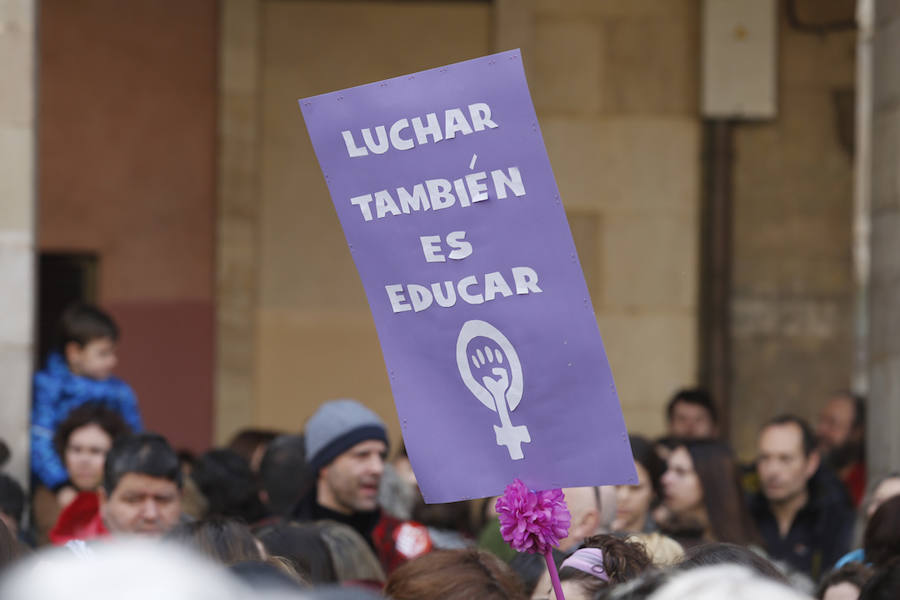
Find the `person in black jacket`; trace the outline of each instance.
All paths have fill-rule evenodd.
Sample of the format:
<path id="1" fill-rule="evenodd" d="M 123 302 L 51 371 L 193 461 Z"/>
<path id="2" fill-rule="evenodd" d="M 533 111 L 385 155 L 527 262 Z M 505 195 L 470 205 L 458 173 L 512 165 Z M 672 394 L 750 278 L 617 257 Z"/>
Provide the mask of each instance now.
<path id="1" fill-rule="evenodd" d="M 751 512 L 770 556 L 774 559 L 784 561 L 792 567 L 816 580 L 846 552 L 851 542 L 854 514 L 850 499 L 844 487 L 833 473 L 821 467 L 814 434 L 808 424 L 797 416 L 785 415 L 774 419 L 763 426 L 758 439 L 757 469 L 761 489 L 752 500 Z"/>
<path id="2" fill-rule="evenodd" d="M 367 541 L 388 575 L 401 564 L 432 550 L 433 544 L 426 528 L 417 522 L 399 520 L 383 511 L 378 500 L 378 490 L 384 470 L 384 463 L 388 448 L 387 430 L 380 417 L 368 408 L 355 400 L 342 399 L 325 402 L 306 423 L 304 434 L 306 460 L 315 477 L 315 485 L 294 509 L 294 518 L 303 521 L 334 521 L 351 527 Z"/>

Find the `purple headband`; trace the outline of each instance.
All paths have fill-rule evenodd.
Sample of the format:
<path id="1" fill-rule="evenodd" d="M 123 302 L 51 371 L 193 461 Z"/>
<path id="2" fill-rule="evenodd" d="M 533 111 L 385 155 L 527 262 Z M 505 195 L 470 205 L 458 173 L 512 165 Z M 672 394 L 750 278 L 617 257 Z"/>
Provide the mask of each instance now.
<path id="1" fill-rule="evenodd" d="M 603 562 L 603 552 L 598 548 L 581 548 L 575 552 L 562 563 L 561 568 L 571 567 L 598 578 L 609 583 L 609 577 L 605 570 Z"/>

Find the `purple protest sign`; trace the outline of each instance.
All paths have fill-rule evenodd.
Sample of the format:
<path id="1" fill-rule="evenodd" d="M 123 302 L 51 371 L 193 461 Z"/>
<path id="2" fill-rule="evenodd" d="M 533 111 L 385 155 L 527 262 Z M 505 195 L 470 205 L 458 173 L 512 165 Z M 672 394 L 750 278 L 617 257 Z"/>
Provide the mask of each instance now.
<path id="1" fill-rule="evenodd" d="M 637 482 L 624 422 L 583 275 L 532 105 L 519 51 L 511 51 L 301 100 L 302 113 L 372 310 L 410 459 L 426 502 L 445 502 L 500 494 L 516 476 L 534 489 Z"/>

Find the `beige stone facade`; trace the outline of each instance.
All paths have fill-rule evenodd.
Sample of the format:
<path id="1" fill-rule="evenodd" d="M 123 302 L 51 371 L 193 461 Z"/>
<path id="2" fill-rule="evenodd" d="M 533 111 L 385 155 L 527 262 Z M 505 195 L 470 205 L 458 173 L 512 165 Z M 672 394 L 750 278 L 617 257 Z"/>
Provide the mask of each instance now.
<path id="1" fill-rule="evenodd" d="M 731 404 L 731 440 L 745 459 L 754 455 L 758 426 L 777 413 L 794 412 L 813 421 L 830 393 L 851 387 L 853 371 L 853 266 L 852 262 L 853 148 L 841 145 L 839 94 L 852 93 L 855 79 L 856 31 L 839 31 L 822 34 L 800 31 L 789 23 L 784 5 L 779 9 L 778 62 L 778 116 L 771 121 L 738 124 L 735 131 L 732 311 L 733 376 Z M 852 110 L 845 112 L 852 123 Z M 812 2 L 803 4 L 808 12 Z"/>
<path id="2" fill-rule="evenodd" d="M 387 375 L 368 305 L 296 102 L 300 98 L 485 54 L 490 51 L 490 5 L 486 3 L 435 4 L 431 3 L 397 4 L 359 2 L 261 2 L 260 16 L 265 42 L 260 64 L 260 203 L 255 398 L 257 424 L 298 429 L 321 402 L 338 397 L 355 397 L 367 403 L 386 420 L 395 440 L 400 436 Z M 428 32 L 428 43 L 418 45 L 416 52 L 407 52 L 405 43 L 380 44 L 379 40 L 405 40 L 414 32 Z"/>
<path id="3" fill-rule="evenodd" d="M 699 2 L 679 1 L 662 3 L 538 2 L 534 10 L 534 51 L 524 56 L 544 137 L 589 286 L 628 427 L 633 432 L 653 435 L 663 432 L 663 407 L 674 389 L 696 383 L 697 367 L 698 212 L 700 196 L 700 121 L 697 108 Z"/>
<path id="4" fill-rule="evenodd" d="M 35 164 L 35 108 L 37 93 L 35 81 L 36 29 L 35 3 L 27 0 L 0 0 L 0 64 L 4 65 L 4 89 L 0 96 L 0 291 L 0 381 L 0 437 L 11 449 L 11 458 L 6 470 L 22 483 L 27 482 L 28 464 L 28 434 L 33 342 L 33 319 L 35 299 L 34 265 Z"/>
<path id="5" fill-rule="evenodd" d="M 521 46 L 535 105 L 591 292 L 629 426 L 648 435 L 662 431 L 662 407 L 672 389 L 696 380 L 696 358 L 700 125 L 697 113 L 698 2 L 497 2 L 389 4 L 366 2 L 285 2 L 237 0 L 224 3 L 222 49 L 224 125 L 220 181 L 237 184 L 220 190 L 219 337 L 217 433 L 221 441 L 242 424 L 297 428 L 322 400 L 351 395 L 374 405 L 397 432 L 388 382 L 368 307 L 294 100 L 301 97 Z M 429 42 L 408 53 L 404 44 L 377 44 L 372 36 L 400 40 L 410 32 L 427 30 Z M 233 201 L 240 193 L 246 202 L 239 211 Z M 662 41 L 658 46 L 644 44 L 649 37 Z M 255 267 L 256 279 L 241 276 Z"/>
<path id="6" fill-rule="evenodd" d="M 257 276 L 259 237 L 259 100 L 258 96 L 260 39 L 259 4 L 256 0 L 226 0 L 220 3 L 219 106 L 218 200 L 216 254 L 216 300 L 215 426 L 214 433 L 219 440 L 256 421 L 254 402 L 254 369 L 256 364 Z"/>
<path id="7" fill-rule="evenodd" d="M 871 220 L 872 230 L 871 248 L 872 252 L 870 298 L 869 376 L 872 405 L 868 421 L 869 444 L 868 455 L 870 473 L 875 478 L 897 470 L 900 465 L 900 437 L 897 429 L 900 424 L 900 320 L 897 315 L 900 304 L 900 174 L 900 3 L 896 0 L 880 0 L 875 3 L 872 76 L 872 124 L 873 128 Z"/>

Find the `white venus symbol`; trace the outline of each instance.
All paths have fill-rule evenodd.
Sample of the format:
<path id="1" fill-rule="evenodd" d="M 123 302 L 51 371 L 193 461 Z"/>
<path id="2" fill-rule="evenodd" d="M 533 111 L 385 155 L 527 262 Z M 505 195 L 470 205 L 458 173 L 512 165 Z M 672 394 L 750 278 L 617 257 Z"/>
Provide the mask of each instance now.
<path id="1" fill-rule="evenodd" d="M 524 459 L 521 444 L 531 442 L 529 431 L 525 425 L 513 426 L 508 413 L 515 410 L 521 401 L 524 385 L 521 365 L 516 351 L 504 334 L 491 324 L 480 320 L 470 320 L 464 323 L 457 339 L 456 352 L 457 364 L 464 383 L 472 394 L 484 405 L 499 414 L 501 426 L 494 425 L 497 445 L 506 447 L 512 460 Z"/>

